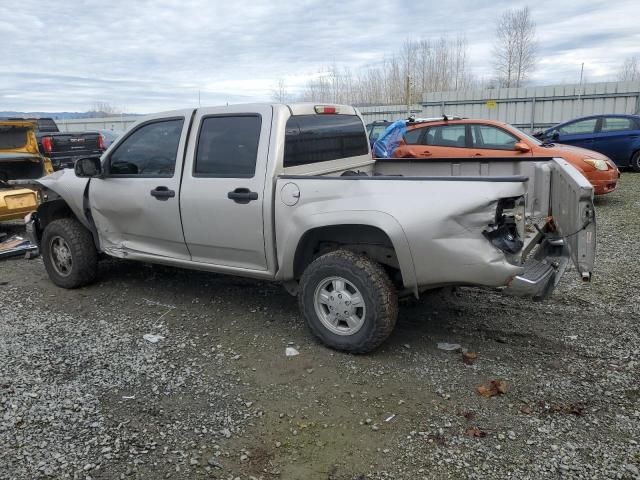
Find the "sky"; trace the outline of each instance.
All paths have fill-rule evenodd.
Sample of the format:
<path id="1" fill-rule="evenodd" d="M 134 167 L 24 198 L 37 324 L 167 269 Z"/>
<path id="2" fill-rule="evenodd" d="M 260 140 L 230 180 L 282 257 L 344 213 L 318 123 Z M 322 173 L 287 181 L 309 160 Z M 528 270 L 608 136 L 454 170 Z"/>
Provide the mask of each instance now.
<path id="1" fill-rule="evenodd" d="M 578 82 L 583 61 L 585 81 L 613 81 L 626 56 L 640 55 L 640 0 L 599 1 L 541 0 L 530 3 L 505 0 L 482 1 L 472 0 L 389 0 L 382 2 L 354 0 L 243 1 L 199 0 L 69 0 L 62 2 L 31 0 L 0 0 L 0 111 L 87 111 L 97 102 L 106 102 L 130 113 L 146 113 L 199 105 L 214 105 L 270 100 L 279 79 L 283 79 L 289 93 L 296 94 L 327 65 L 363 69 L 398 51 L 407 39 L 465 36 L 469 44 L 468 56 L 472 73 L 481 80 L 492 77 L 491 52 L 497 19 L 505 10 L 528 5 L 537 27 L 539 62 L 530 80 L 531 86 Z"/>

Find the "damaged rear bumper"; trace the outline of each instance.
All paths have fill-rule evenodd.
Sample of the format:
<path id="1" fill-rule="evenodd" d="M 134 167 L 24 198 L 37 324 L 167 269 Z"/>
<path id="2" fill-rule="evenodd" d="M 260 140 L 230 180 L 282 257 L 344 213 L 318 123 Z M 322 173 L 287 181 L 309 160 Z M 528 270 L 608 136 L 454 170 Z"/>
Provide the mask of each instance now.
<path id="1" fill-rule="evenodd" d="M 543 240 L 531 257 L 527 259 L 523 265 L 524 271 L 512 279 L 504 292 L 511 295 L 541 300 L 549 297 L 559 282 L 565 270 L 570 258 L 570 254 L 562 238 Z"/>

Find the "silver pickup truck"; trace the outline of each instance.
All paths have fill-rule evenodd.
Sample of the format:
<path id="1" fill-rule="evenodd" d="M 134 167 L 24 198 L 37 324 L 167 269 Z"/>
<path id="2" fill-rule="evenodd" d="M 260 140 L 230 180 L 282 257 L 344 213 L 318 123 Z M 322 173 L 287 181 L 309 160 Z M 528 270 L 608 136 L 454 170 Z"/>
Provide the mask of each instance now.
<path id="1" fill-rule="evenodd" d="M 368 352 L 380 345 L 395 328 L 399 297 L 445 286 L 465 285 L 485 287 L 533 298 L 546 298 L 558 283 L 570 259 L 585 282 L 591 279 L 595 252 L 595 217 L 591 184 L 565 160 L 554 158 L 373 159 L 361 116 L 355 108 L 343 105 L 284 104 L 256 104 L 171 111 L 143 118 L 111 146 L 100 159 L 88 158 L 76 162 L 75 170 L 62 170 L 39 180 L 47 199 L 26 222 L 33 241 L 39 245 L 47 272 L 54 283 L 65 288 L 78 288 L 96 279 L 100 253 L 114 257 L 282 282 L 290 293 L 298 296 L 300 310 L 311 331 L 327 346 L 348 352 Z"/>

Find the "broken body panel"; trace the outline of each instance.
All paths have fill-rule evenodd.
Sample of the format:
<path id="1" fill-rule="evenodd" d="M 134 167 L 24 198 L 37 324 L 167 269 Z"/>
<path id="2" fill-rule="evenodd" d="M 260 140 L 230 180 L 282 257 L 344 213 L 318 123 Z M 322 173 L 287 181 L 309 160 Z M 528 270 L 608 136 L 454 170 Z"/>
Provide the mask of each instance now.
<path id="1" fill-rule="evenodd" d="M 543 297 L 549 294 L 561 276 L 570 255 L 584 278 L 592 274 L 595 248 L 595 220 L 593 214 L 592 187 L 573 167 L 558 159 L 453 159 L 424 162 L 406 160 L 374 161 L 369 155 L 285 168 L 283 163 L 286 123 L 291 116 L 313 114 L 313 105 L 245 105 L 173 112 L 142 119 L 139 124 L 164 118 L 184 118 L 184 125 L 179 144 L 175 172 L 162 178 L 109 178 L 108 174 L 90 179 L 76 177 L 72 171 L 57 172 L 39 182 L 57 195 L 94 234 L 99 250 L 113 256 L 196 269 L 294 283 L 299 279 L 296 263 L 305 238 L 319 229 L 350 226 L 360 243 L 355 247 L 398 271 L 405 290 L 418 295 L 420 291 L 447 285 L 470 285 L 506 289 L 523 296 Z M 255 176 L 242 178 L 207 178 L 193 174 L 200 124 L 206 118 L 222 114 L 260 115 L 261 121 Z M 497 230 L 520 241 L 519 248 L 509 251 L 493 239 Z M 248 202 L 230 201 L 230 194 L 246 188 L 257 195 Z M 148 196 L 153 187 L 176 191 L 166 202 Z M 381 233 L 383 240 L 366 242 L 357 233 L 358 228 Z M 103 155 L 103 163 L 108 163 L 110 153 L 127 138 L 125 134 Z M 340 113 L 358 114 L 352 107 L 339 106 Z M 348 240 L 327 238 L 351 249 Z M 31 224 L 30 228 L 37 239 L 39 226 Z M 526 222 L 540 230 L 526 231 Z"/>
<path id="2" fill-rule="evenodd" d="M 39 153 L 34 123 L 26 121 L 0 121 L 0 221 L 21 219 L 27 214 L 37 208 L 39 198 L 36 190 L 12 185 L 13 181 L 30 180 L 37 179 L 52 172 L 53 168 L 48 158 L 43 156 Z"/>

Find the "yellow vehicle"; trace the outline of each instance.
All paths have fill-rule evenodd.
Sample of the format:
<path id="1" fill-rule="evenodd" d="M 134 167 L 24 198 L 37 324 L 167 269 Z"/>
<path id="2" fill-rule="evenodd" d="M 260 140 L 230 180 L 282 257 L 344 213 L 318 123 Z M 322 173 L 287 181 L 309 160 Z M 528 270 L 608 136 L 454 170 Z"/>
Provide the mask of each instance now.
<path id="1" fill-rule="evenodd" d="M 42 156 L 39 151 L 35 131 L 35 125 L 32 121 L 14 120 L 0 121 L 0 221 L 20 219 L 37 208 L 39 201 L 38 191 L 34 188 L 27 188 L 10 183 L 14 180 L 31 180 L 40 178 L 53 172 L 53 168 L 49 158 Z"/>

